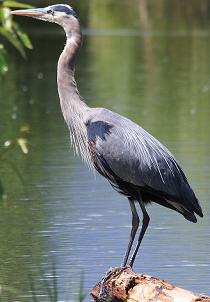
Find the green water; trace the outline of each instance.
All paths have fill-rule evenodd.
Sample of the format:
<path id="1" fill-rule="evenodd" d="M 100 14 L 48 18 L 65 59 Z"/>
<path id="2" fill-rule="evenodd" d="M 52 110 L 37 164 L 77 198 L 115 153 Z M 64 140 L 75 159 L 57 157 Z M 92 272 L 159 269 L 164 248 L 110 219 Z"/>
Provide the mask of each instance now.
<path id="1" fill-rule="evenodd" d="M 191 9 L 184 0 L 180 8 L 173 0 L 170 7 L 167 1 L 151 1 L 148 9 L 144 1 L 93 1 L 77 4 L 77 9 L 81 16 L 85 38 L 78 62 L 76 74 L 80 91 L 90 106 L 103 106 L 129 117 L 146 129 L 166 145 L 180 162 L 201 203 L 205 216 L 195 224 L 188 223 L 181 215 L 153 204 L 148 210 L 151 217 L 151 222 L 135 265 L 135 270 L 167 279 L 177 285 L 203 293 L 209 294 L 210 259 L 209 254 L 210 200 L 210 67 L 209 63 L 210 43 L 210 27 L 208 23 L 209 5 L 206 1 L 192 1 Z M 56 84 L 56 62 L 65 42 L 63 33 L 54 25 L 48 25 L 27 19 L 23 21 L 22 27 L 30 33 L 35 49 L 28 53 L 27 62 L 23 61 L 15 51 L 9 48 L 9 71 L 6 77 L 0 80 L 0 143 L 19 136 L 20 126 L 27 125 L 31 128 L 28 137 L 30 144 L 30 151 L 28 155 L 22 154 L 18 149 L 11 151 L 1 164 L 0 171 L 7 199 L 0 202 L 0 284 L 3 288 L 1 301 L 16 301 L 18 295 L 20 301 L 28 301 L 30 294 L 30 276 L 32 276 L 38 293 L 44 295 L 41 269 L 45 272 L 46 279 L 51 280 L 51 266 L 54 261 L 57 269 L 60 297 L 60 301 L 64 300 L 64 291 L 69 288 L 72 271 L 84 272 L 86 290 L 90 289 L 101 277 L 110 266 L 119 266 L 122 261 L 130 230 L 130 221 L 129 206 L 127 200 L 113 191 L 106 181 L 99 176 L 94 177 L 81 161 L 73 156 L 69 143 L 68 131 L 64 123 L 60 110 Z M 22 184 L 14 170 L 14 166 L 20 170 L 24 180 Z"/>

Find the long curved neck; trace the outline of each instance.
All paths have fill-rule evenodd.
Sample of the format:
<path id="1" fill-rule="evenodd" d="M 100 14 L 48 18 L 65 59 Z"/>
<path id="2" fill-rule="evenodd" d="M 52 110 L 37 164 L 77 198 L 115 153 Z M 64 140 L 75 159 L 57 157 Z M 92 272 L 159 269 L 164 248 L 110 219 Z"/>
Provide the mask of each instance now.
<path id="1" fill-rule="evenodd" d="M 58 89 L 60 100 L 61 107 L 63 115 L 69 127 L 71 122 L 71 118 L 78 114 L 82 118 L 86 110 L 84 109 L 88 108 L 79 94 L 74 76 L 75 61 L 81 45 L 82 43 L 82 35 L 80 31 L 80 26 L 79 21 L 75 20 L 73 26 L 71 22 L 71 24 L 67 24 L 64 28 L 66 33 L 67 39 L 66 44 L 63 51 L 60 56 L 58 63 L 57 70 L 57 77 Z M 71 26 L 71 29 L 67 28 Z"/>
<path id="2" fill-rule="evenodd" d="M 64 27 L 67 37 L 67 41 L 63 51 L 60 56 L 58 63 L 57 72 L 57 77 L 58 89 L 60 100 L 61 109 L 65 120 L 70 130 L 70 134 L 71 142 L 77 154 L 80 154 L 84 160 L 88 163 L 90 167 L 92 166 L 91 161 L 91 154 L 89 148 L 87 134 L 86 124 L 88 113 L 90 108 L 86 105 L 84 101 L 79 94 L 74 76 L 74 72 L 75 60 L 82 42 L 82 36 L 80 30 L 80 25 L 78 20 L 71 21 L 70 19 L 70 23 L 65 25 Z"/>

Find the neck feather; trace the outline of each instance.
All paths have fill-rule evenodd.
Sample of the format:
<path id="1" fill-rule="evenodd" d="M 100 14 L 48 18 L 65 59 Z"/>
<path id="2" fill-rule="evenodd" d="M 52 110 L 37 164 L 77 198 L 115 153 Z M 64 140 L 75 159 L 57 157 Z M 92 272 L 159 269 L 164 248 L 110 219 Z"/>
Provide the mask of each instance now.
<path id="1" fill-rule="evenodd" d="M 68 32 L 65 28 L 67 37 L 67 41 L 63 51 L 60 56 L 58 63 L 57 74 L 58 91 L 59 93 L 61 109 L 65 120 L 69 128 L 71 141 L 76 153 L 81 155 L 84 160 L 88 162 L 91 167 L 91 160 L 87 136 L 87 132 L 85 124 L 87 119 L 89 108 L 81 97 L 77 88 L 76 82 L 74 76 L 74 72 L 75 60 L 82 42 L 82 38 L 80 30 L 75 30 L 72 32 Z"/>
<path id="2" fill-rule="evenodd" d="M 78 53 L 82 40 L 81 34 L 76 32 L 71 34 L 71 36 L 67 36 L 66 44 L 62 53 L 61 54 L 58 62 L 57 75 L 58 90 L 60 98 L 60 102 L 63 115 L 68 125 L 70 117 L 76 114 L 82 117 L 88 107 L 80 95 L 77 87 L 74 75 L 74 70 L 76 57 Z"/>

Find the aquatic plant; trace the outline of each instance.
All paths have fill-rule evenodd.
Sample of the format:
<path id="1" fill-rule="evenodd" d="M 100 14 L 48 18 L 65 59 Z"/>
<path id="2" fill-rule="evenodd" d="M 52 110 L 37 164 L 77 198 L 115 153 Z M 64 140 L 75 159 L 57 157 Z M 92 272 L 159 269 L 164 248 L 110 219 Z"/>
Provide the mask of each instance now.
<path id="1" fill-rule="evenodd" d="M 53 302 L 57 302 L 61 301 L 59 297 L 58 282 L 58 276 L 55 265 L 53 264 L 52 268 L 52 272 L 50 274 L 50 279 L 49 276 L 45 272 L 41 271 L 41 277 L 42 285 L 41 283 L 42 289 L 41 287 L 42 294 L 40 299 L 43 301 L 43 296 L 45 297 L 45 301 Z M 67 282 L 65 287 L 65 297 L 64 302 L 68 302 L 72 301 L 77 302 L 83 302 L 85 299 L 87 295 L 84 290 L 84 275 L 82 274 L 79 275 L 73 271 L 71 271 L 71 274 L 70 281 Z M 39 300 L 39 295 L 34 283 L 34 279 L 31 275 L 29 279 L 30 281 L 30 286 L 31 298 L 32 302 L 40 302 L 41 300 Z"/>

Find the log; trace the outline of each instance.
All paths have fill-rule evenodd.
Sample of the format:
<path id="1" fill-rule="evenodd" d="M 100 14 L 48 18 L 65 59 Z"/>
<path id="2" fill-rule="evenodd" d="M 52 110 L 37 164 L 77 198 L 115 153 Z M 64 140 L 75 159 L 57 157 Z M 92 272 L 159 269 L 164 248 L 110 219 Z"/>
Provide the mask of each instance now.
<path id="1" fill-rule="evenodd" d="M 107 272 L 105 277 L 91 290 L 90 294 L 93 298 L 95 302 L 120 302 L 124 301 L 129 302 L 205 302 L 210 302 L 210 297 L 200 295 L 184 289 L 176 287 L 166 281 L 147 275 L 142 274 L 134 273 L 130 267 L 123 268 L 112 268 Z"/>

